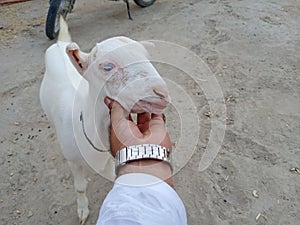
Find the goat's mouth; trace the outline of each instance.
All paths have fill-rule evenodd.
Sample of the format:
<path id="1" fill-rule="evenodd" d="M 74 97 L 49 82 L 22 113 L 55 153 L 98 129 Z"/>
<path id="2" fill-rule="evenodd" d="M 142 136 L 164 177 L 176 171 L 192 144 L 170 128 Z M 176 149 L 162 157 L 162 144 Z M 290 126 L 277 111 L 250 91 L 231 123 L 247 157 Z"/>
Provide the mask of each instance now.
<path id="1" fill-rule="evenodd" d="M 169 103 L 169 101 L 165 100 L 152 101 L 143 99 L 144 100 L 140 100 L 134 104 L 131 110 L 131 113 L 141 113 L 146 112 L 158 114 L 162 114 L 164 109 L 166 108 Z"/>

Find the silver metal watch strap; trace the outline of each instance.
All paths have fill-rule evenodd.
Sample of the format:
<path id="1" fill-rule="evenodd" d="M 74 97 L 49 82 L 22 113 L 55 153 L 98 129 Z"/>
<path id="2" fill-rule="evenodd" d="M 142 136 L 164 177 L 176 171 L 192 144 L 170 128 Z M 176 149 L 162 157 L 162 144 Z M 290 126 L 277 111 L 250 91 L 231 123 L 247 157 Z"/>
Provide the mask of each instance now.
<path id="1" fill-rule="evenodd" d="M 120 168 L 125 165 L 129 162 L 142 159 L 154 159 L 158 160 L 163 161 L 169 164 L 171 168 L 172 169 L 169 149 L 166 148 L 162 146 L 153 144 L 143 144 L 139 145 L 136 145 L 125 147 L 118 151 L 117 152 L 115 158 L 116 159 L 115 168 L 116 175 L 118 175 Z"/>

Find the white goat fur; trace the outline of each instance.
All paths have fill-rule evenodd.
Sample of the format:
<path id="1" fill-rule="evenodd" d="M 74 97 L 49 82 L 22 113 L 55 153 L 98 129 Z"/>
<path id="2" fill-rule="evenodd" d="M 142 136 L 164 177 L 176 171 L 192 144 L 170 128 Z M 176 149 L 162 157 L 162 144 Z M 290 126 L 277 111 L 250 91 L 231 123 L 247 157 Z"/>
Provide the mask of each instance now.
<path id="1" fill-rule="evenodd" d="M 42 107 L 50 121 L 54 124 L 58 140 L 64 156 L 67 160 L 74 177 L 74 184 L 77 195 L 78 216 L 82 225 L 89 215 L 88 200 L 86 196 L 87 181 L 85 177 L 87 164 L 97 172 L 109 179 L 114 179 L 114 162 L 109 152 L 98 152 L 91 144 L 102 150 L 109 150 L 109 112 L 103 101 L 106 95 L 116 100 L 129 112 L 137 113 L 144 112 L 162 113 L 169 101 L 169 96 L 166 84 L 147 58 L 147 52 L 143 45 L 126 37 L 114 37 L 97 44 L 89 54 L 81 52 L 77 44 L 71 42 L 66 22 L 61 19 L 59 40 L 47 49 L 45 57 L 46 70 L 40 89 L 40 99 Z M 85 134 L 83 128 L 83 120 L 84 124 Z"/>

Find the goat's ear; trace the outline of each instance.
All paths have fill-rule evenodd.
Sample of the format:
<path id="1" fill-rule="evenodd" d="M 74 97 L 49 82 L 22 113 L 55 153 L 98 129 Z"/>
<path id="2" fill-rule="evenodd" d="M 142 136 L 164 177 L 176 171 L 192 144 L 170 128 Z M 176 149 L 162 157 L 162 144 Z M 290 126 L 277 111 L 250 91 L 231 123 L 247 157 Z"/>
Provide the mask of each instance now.
<path id="1" fill-rule="evenodd" d="M 155 44 L 153 42 L 147 41 L 140 41 L 140 42 L 147 50 L 148 46 L 150 48 L 151 47 L 155 47 Z"/>
<path id="2" fill-rule="evenodd" d="M 79 47 L 76 43 L 72 43 L 68 45 L 66 49 L 66 53 L 67 53 L 71 61 L 75 67 L 81 75 L 85 72 L 88 66 L 88 58 L 89 54 L 82 52 Z"/>
<path id="3" fill-rule="evenodd" d="M 156 45 L 152 42 L 148 41 L 140 41 L 139 43 L 144 47 L 145 51 L 145 53 L 144 53 L 147 58 L 150 59 L 151 57 L 151 49 L 152 51 L 155 46 Z"/>

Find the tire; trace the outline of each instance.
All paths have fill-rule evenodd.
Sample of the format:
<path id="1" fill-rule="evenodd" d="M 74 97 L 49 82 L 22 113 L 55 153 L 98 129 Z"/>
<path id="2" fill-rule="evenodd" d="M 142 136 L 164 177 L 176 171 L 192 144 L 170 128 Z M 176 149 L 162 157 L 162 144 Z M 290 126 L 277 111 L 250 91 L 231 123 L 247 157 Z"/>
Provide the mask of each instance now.
<path id="1" fill-rule="evenodd" d="M 50 0 L 50 5 L 47 16 L 46 23 L 46 34 L 48 38 L 52 40 L 56 38 L 58 36 L 59 30 L 59 15 L 62 14 L 63 8 L 63 6 L 65 2 L 65 0 Z"/>
<path id="2" fill-rule="evenodd" d="M 57 38 L 59 31 L 59 18 L 61 14 L 66 20 L 66 18 L 67 14 L 71 12 L 73 8 L 75 1 L 76 0 L 50 0 L 50 5 L 47 16 L 46 23 L 46 34 L 48 38 L 52 40 L 56 38 Z"/>
<path id="3" fill-rule="evenodd" d="M 134 0 L 135 3 L 139 6 L 143 8 L 147 7 L 153 4 L 156 0 Z"/>

